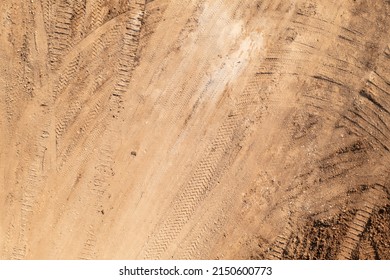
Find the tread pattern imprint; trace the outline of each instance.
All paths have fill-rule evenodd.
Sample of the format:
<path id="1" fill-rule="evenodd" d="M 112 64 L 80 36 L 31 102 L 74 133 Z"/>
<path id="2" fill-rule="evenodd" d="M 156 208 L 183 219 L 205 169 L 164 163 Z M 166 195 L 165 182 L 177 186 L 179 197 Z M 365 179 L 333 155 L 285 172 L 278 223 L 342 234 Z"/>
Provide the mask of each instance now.
<path id="1" fill-rule="evenodd" d="M 42 0 L 28 1 L 2 0 L 0 12 L 0 259 L 358 259 L 390 259 L 390 10 L 390 1 L 380 0 L 370 4 L 365 1 L 257 0 L 153 0 Z"/>

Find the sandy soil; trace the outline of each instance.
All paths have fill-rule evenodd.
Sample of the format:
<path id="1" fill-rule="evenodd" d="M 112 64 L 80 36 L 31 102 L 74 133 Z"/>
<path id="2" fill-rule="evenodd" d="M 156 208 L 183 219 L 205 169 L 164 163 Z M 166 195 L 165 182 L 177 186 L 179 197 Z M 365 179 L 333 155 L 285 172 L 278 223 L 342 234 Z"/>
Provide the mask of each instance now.
<path id="1" fill-rule="evenodd" d="M 1 0 L 0 12 L 0 259 L 390 259 L 390 1 L 282 0 L 158 0 L 152 1 L 130 0 Z"/>

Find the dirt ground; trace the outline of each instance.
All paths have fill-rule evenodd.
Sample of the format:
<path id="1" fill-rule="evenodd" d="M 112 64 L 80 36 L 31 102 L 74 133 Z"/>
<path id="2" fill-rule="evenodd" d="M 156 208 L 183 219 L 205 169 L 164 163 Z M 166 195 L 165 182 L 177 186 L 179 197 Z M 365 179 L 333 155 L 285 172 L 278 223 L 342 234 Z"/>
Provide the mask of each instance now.
<path id="1" fill-rule="evenodd" d="M 0 10 L 0 259 L 390 259 L 390 1 L 336 0 L 156 0 L 152 1 L 130 0 L 1 0 Z"/>

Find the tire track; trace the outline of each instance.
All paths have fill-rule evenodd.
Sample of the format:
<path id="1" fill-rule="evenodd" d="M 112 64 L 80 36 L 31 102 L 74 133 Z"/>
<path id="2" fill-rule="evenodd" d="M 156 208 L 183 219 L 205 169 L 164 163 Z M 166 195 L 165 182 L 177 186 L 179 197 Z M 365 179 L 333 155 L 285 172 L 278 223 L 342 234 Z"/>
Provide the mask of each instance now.
<path id="1" fill-rule="evenodd" d="M 57 1 L 53 0 L 41 0 L 42 5 L 43 15 L 45 25 L 46 33 L 49 34 L 51 27 L 53 19 L 53 15 L 55 12 L 55 6 L 56 8 L 55 2 Z"/>
<path id="2" fill-rule="evenodd" d="M 181 79 L 182 75 L 171 75 L 168 82 L 164 93 L 158 96 L 153 107 L 153 112 L 159 115 L 159 123 L 168 124 L 170 129 L 174 129 L 175 121 L 184 120 L 182 114 L 189 101 L 193 96 L 197 84 L 195 83 L 200 80 L 204 74 L 200 71 L 191 79 L 187 76 Z M 212 15 L 212 23 L 217 21 L 223 16 L 215 16 L 218 10 L 223 1 L 217 1 L 216 6 L 212 6 L 208 12 L 209 15 Z M 206 67 L 208 57 L 207 52 L 202 52 L 200 61 L 202 63 L 200 67 Z M 185 71 L 186 67 L 182 62 L 181 64 L 175 72 Z M 191 57 L 190 53 L 193 49 L 192 47 L 190 50 L 186 50 L 184 57 Z M 183 90 L 176 94 L 177 90 L 178 84 L 183 84 Z M 131 124 L 133 116 L 128 115 L 127 118 L 128 118 L 127 122 Z M 165 172 L 167 167 L 164 166 L 160 167 L 161 173 Z M 175 135 L 165 129 L 164 135 Z M 144 93 L 144 98 L 148 97 L 148 93 Z M 156 130 L 155 134 L 160 134 L 159 130 Z M 168 154 L 174 147 L 171 146 Z M 210 48 L 209 44 L 206 48 Z M 155 67 L 160 69 L 160 66 Z M 235 6 L 237 2 L 233 5 Z M 191 88 L 187 87 L 191 86 Z"/>
<path id="3" fill-rule="evenodd" d="M 157 71 L 150 71 L 150 65 L 153 65 L 153 61 L 159 61 L 161 70 L 165 67 L 168 61 L 167 55 L 172 49 L 172 45 L 163 43 L 172 41 L 172 34 L 177 34 L 179 29 L 184 25 L 183 18 L 180 14 L 191 9 L 195 9 L 194 1 L 186 0 L 181 2 L 181 5 L 177 6 L 176 2 L 170 1 L 170 2 L 165 10 L 164 15 L 161 20 L 165 24 L 158 25 L 155 31 L 152 35 L 148 43 L 149 49 L 151 50 L 142 54 L 142 58 L 146 63 L 147 67 L 144 67 L 137 72 L 136 78 L 141 77 L 147 87 L 151 84 L 153 80 L 156 80 L 159 73 L 154 73 Z M 171 32 L 165 32 L 165 30 L 171 30 Z M 142 87 L 142 91 L 144 91 L 145 87 Z M 167 22 L 170 24 L 167 26 Z"/>
<path id="4" fill-rule="evenodd" d="M 186 48 L 185 52 L 182 57 L 187 58 L 189 55 L 194 53 L 200 43 L 209 40 L 207 36 L 211 36 L 206 31 L 206 26 L 216 26 L 216 24 L 222 21 L 227 25 L 232 25 L 232 21 L 231 14 L 237 9 L 241 3 L 236 1 L 229 11 L 225 11 L 223 8 L 224 1 L 219 1 L 211 6 L 203 9 L 207 10 L 200 15 L 206 21 L 204 26 L 200 24 L 197 30 L 199 35 L 193 40 L 195 41 L 191 46 L 191 48 Z M 155 105 L 162 104 L 163 107 L 167 107 L 177 100 L 184 92 L 180 91 L 175 94 L 171 93 L 176 91 L 175 88 L 179 83 L 180 75 L 174 75 L 169 82 L 164 94 L 161 94 L 155 102 Z M 207 66 L 207 60 L 214 56 L 214 53 L 209 51 L 215 49 L 215 46 L 208 45 L 206 49 L 202 52 L 200 57 L 198 60 L 200 71 L 199 69 L 198 74 L 195 79 L 198 83 L 204 76 L 205 70 Z M 184 59 L 176 71 L 178 73 L 185 71 L 188 67 L 188 63 L 184 64 Z M 185 105 L 189 100 L 188 95 L 194 90 L 194 85 L 188 92 L 185 99 Z M 186 87 L 191 78 L 183 82 Z M 185 27 L 180 33 L 181 35 L 184 31 Z"/>
<path id="5" fill-rule="evenodd" d="M 177 240 L 178 246 L 172 254 L 172 259 L 182 259 L 186 260 L 195 259 L 203 259 L 208 258 L 211 254 L 215 240 L 219 237 L 224 227 L 232 218 L 229 214 L 234 203 L 234 198 L 240 190 L 236 189 L 232 190 L 229 184 L 219 183 L 218 181 L 218 186 L 213 189 L 205 200 L 205 204 L 210 205 L 207 207 L 199 207 L 194 215 L 194 221 L 191 228 L 187 233 L 183 230 Z M 230 156 L 230 160 L 234 161 L 234 159 L 240 150 L 241 149 L 238 145 Z M 229 182 L 229 179 L 224 178 L 224 182 Z"/>
<path id="6" fill-rule="evenodd" d="M 110 185 L 108 182 L 111 177 L 115 175 L 113 168 L 114 161 L 113 156 L 113 148 L 106 143 L 103 143 L 99 151 L 97 159 L 98 163 L 95 165 L 93 178 L 88 187 L 91 193 L 91 205 L 89 205 L 87 213 L 89 217 L 89 228 L 86 239 L 83 244 L 83 249 L 79 257 L 81 259 L 95 259 L 97 254 L 96 249 L 97 238 L 96 237 L 96 231 L 100 222 L 100 217 L 105 214 L 104 201 L 107 196 L 107 191 L 108 193 Z M 108 130 L 108 133 L 115 133 L 115 131 Z"/>
<path id="7" fill-rule="evenodd" d="M 74 19 L 72 21 L 72 29 L 74 30 L 74 34 L 73 41 L 76 43 L 82 40 L 86 35 L 85 20 L 86 22 L 86 1 L 74 1 L 73 4 Z"/>
<path id="8" fill-rule="evenodd" d="M 136 1 L 133 6 L 134 16 L 128 19 L 125 24 L 125 33 L 123 39 L 123 46 L 117 66 L 116 81 L 108 101 L 110 118 L 114 120 L 108 124 L 102 137 L 104 141 L 99 145 L 98 162 L 95 167 L 95 172 L 91 186 L 89 186 L 93 196 L 90 216 L 91 214 L 90 230 L 84 243 L 82 252 L 80 258 L 85 259 L 92 259 L 96 254 L 96 240 L 91 238 L 91 236 L 96 236 L 96 230 L 100 222 L 99 215 L 104 215 L 105 211 L 103 207 L 104 198 L 110 186 L 109 179 L 115 175 L 114 166 L 114 154 L 118 149 L 118 145 L 117 140 L 120 129 L 120 124 L 118 120 L 124 105 L 122 105 L 124 96 L 127 93 L 135 63 L 135 58 L 138 51 L 139 39 L 145 8 L 145 1 Z"/>
<path id="9" fill-rule="evenodd" d="M 383 192 L 378 185 L 374 185 L 363 198 L 363 203 L 359 208 L 353 220 L 349 226 L 346 234 L 340 247 L 340 250 L 338 254 L 337 259 L 351 259 L 352 253 L 356 248 L 360 241 L 361 235 L 365 230 L 373 211 L 381 205 L 378 205 L 379 198 Z"/>
<path id="10" fill-rule="evenodd" d="M 253 116 L 253 112 L 258 109 L 259 102 L 258 92 L 263 82 L 255 76 L 248 84 L 243 92 L 238 96 L 235 108 L 229 116 L 223 121 L 210 145 L 206 150 L 203 157 L 198 163 L 188 181 L 181 189 L 179 193 L 172 203 L 164 221 L 156 228 L 150 239 L 145 245 L 140 257 L 146 259 L 157 259 L 161 258 L 171 242 L 177 238 L 184 225 L 188 223 L 199 205 L 213 188 L 218 179 L 228 167 L 228 163 L 227 159 L 232 150 L 245 136 L 250 125 L 250 121 L 246 116 Z"/>
<path id="11" fill-rule="evenodd" d="M 78 101 L 74 101 L 76 102 L 71 103 L 69 107 L 63 116 L 60 116 L 57 118 L 55 130 L 56 134 L 56 142 L 59 143 L 61 137 L 65 131 L 67 126 L 69 126 L 75 119 L 78 114 L 81 110 L 82 104 Z"/>
<path id="12" fill-rule="evenodd" d="M 20 166 L 20 170 L 22 171 L 21 176 L 17 179 L 21 189 L 20 215 L 19 220 L 19 229 L 16 246 L 14 246 L 11 258 L 20 260 L 25 259 L 28 253 L 28 244 L 30 229 L 30 223 L 36 209 L 37 200 L 40 196 L 43 187 L 42 184 L 43 179 L 48 170 L 45 161 L 46 152 L 48 148 L 50 139 L 46 129 L 38 131 L 42 133 L 32 142 L 36 143 L 31 147 L 31 138 L 29 137 L 25 138 L 24 144 L 25 150 L 23 153 L 30 156 L 24 158 Z M 34 138 L 32 133 L 33 129 L 31 127 L 29 135 Z M 27 166 L 27 170 L 23 173 L 23 167 Z"/>
<path id="13" fill-rule="evenodd" d="M 174 259 L 187 260 L 200 259 L 205 258 L 206 252 L 211 250 L 211 248 L 206 248 L 207 244 L 212 244 L 211 240 L 216 237 L 223 226 L 226 222 L 227 218 L 225 214 L 222 209 L 227 208 L 225 207 L 221 209 L 212 209 L 212 212 L 207 210 L 207 215 L 211 216 L 206 220 L 201 222 L 193 227 L 189 233 L 180 243 L 179 248 L 175 252 L 173 256 Z"/>
<path id="14" fill-rule="evenodd" d="M 53 182 L 60 176 L 66 178 L 78 172 L 81 167 L 77 165 L 87 160 L 86 155 L 93 153 L 93 147 L 99 144 L 100 138 L 106 132 L 110 115 L 109 109 L 117 109 L 117 104 L 109 99 L 114 84 L 124 77 L 119 74 L 119 63 L 128 59 L 130 52 L 135 50 L 133 43 L 129 48 L 129 40 L 134 40 L 134 33 L 133 39 L 129 38 L 129 34 L 125 34 L 120 39 L 123 43 L 122 51 L 115 56 L 119 58 L 114 75 L 105 71 L 103 77 L 111 80 L 102 87 L 102 76 L 95 84 L 91 74 L 85 82 L 85 91 L 82 95 L 78 94 L 73 99 L 70 92 L 77 87 L 71 85 L 85 73 L 83 67 L 88 63 L 87 56 L 88 49 L 76 54 L 62 70 L 52 71 L 51 75 L 57 78 L 57 82 L 47 87 L 52 89 L 50 98 L 43 95 L 43 101 L 38 108 L 46 113 L 59 113 L 60 121 L 57 125 L 57 139 L 69 140 L 70 144 L 65 147 L 61 144 L 57 147 L 59 153 L 58 162 L 59 172 L 52 172 L 46 182 Z M 29 186 L 28 192 L 23 193 L 23 206 L 20 219 L 21 228 L 19 234 L 18 241 L 13 251 L 13 259 L 23 259 L 28 253 L 28 228 L 33 214 L 30 210 L 34 207 L 39 196 L 30 189 L 35 187 L 43 187 L 40 174 L 34 173 L 39 165 L 45 167 L 41 160 L 27 160 L 23 166 L 28 166 L 32 162 L 37 162 L 21 182 L 21 186 Z M 124 19 L 128 13 L 109 23 L 108 27 L 112 27 L 120 32 L 126 30 L 126 23 L 118 25 L 118 21 Z M 58 200 L 48 201 L 49 197 L 40 197 L 40 205 L 45 202 L 53 207 Z M 40 127 L 45 118 L 43 114 L 37 114 L 35 122 Z M 100 85 L 102 88 L 95 97 L 91 95 Z M 83 133 L 76 133 L 79 128 L 86 132 L 89 127 L 88 137 Z M 104 45 L 96 55 L 106 52 Z M 63 107 L 69 101 L 73 102 L 69 108 Z M 73 161 L 71 165 L 64 165 L 67 160 Z M 89 253 L 82 253 L 80 257 L 87 257 Z M 143 12 L 137 20 L 141 23 Z M 33 136 L 34 127 L 29 127 Z M 108 34 L 107 38 L 112 38 L 113 34 Z M 58 220 L 55 216 L 53 219 L 57 219 L 53 224 L 57 224 Z M 127 70 L 132 70 L 132 63 Z M 110 45 L 109 39 L 104 43 Z M 142 8 L 142 5 L 137 5 L 136 8 Z M 85 103 L 89 98 L 92 102 Z M 128 26 L 132 24 L 129 19 Z M 117 27 L 122 25 L 122 29 Z M 32 183 L 38 181 L 39 183 Z"/>
<path id="15" fill-rule="evenodd" d="M 358 99 L 353 104 L 352 108 L 348 109 L 342 116 L 344 121 L 340 122 L 353 131 L 371 139 L 373 144 L 378 148 L 378 152 L 381 153 L 390 149 L 390 132 L 388 124 L 390 117 L 390 104 L 387 100 L 387 89 L 385 84 L 378 85 L 381 81 L 375 73 L 372 73 L 368 79 L 366 84 L 359 92 Z"/>
<path id="16" fill-rule="evenodd" d="M 377 253 L 369 240 L 364 240 L 359 243 L 359 247 L 361 254 L 359 257 L 359 259 L 371 260 L 375 260 L 378 259 Z M 362 257 L 363 255 L 363 259 Z"/>
<path id="17" fill-rule="evenodd" d="M 206 44 L 206 48 L 200 55 L 197 60 L 199 65 L 196 74 L 192 75 L 191 79 L 186 76 L 183 81 L 182 75 L 172 75 L 163 93 L 158 96 L 154 106 L 156 108 L 161 108 L 161 115 L 160 119 L 162 123 L 167 123 L 172 127 L 176 125 L 184 120 L 188 121 L 184 113 L 186 109 L 190 108 L 190 116 L 196 112 L 202 100 L 207 98 L 218 99 L 218 97 L 213 96 L 207 97 L 205 93 L 210 92 L 216 95 L 222 93 L 229 80 L 234 73 L 242 71 L 243 63 L 238 67 L 230 69 L 222 63 L 218 74 L 212 76 L 206 83 L 205 80 L 205 74 L 209 66 L 209 60 L 212 59 L 217 51 L 217 46 L 210 44 Z M 221 10 L 220 8 L 223 4 L 223 0 L 211 7 L 207 8 L 207 14 L 206 18 L 211 18 L 212 22 L 207 22 L 207 26 L 216 26 L 217 23 L 222 21 L 227 25 L 233 25 L 231 17 L 221 12 L 216 17 L 216 13 Z M 208 42 L 208 34 L 203 26 L 198 26 L 199 34 L 196 38 L 191 48 L 186 48 L 183 58 L 188 58 L 192 57 L 196 49 L 204 42 Z M 188 68 L 188 63 L 192 63 L 192 60 L 183 59 L 175 73 L 184 73 Z M 227 13 L 233 14 L 242 4 L 240 0 L 232 5 Z M 194 93 L 202 84 L 202 90 L 199 95 L 193 106 L 191 101 L 194 97 Z M 182 85 L 180 90 L 176 90 L 179 84 Z"/>
<path id="18" fill-rule="evenodd" d="M 58 77 L 54 83 L 53 91 L 52 96 L 52 100 L 56 100 L 65 89 L 75 77 L 76 74 L 79 70 L 81 57 L 78 55 L 65 66 L 64 70 L 59 73 Z"/>
<path id="19" fill-rule="evenodd" d="M 86 160 L 85 153 L 90 153 L 91 151 L 85 148 L 93 144 L 94 141 L 90 142 L 85 137 L 92 138 L 95 134 L 95 130 L 99 131 L 105 128 L 105 122 L 109 118 L 109 113 L 103 105 L 108 103 L 108 98 L 103 92 L 101 96 L 97 96 L 93 103 L 88 104 L 92 107 L 85 110 L 78 115 L 77 118 L 69 129 L 67 129 L 67 133 L 57 143 L 57 170 L 59 171 L 65 168 L 64 172 L 70 168 L 72 168 L 65 163 L 72 162 L 73 167 L 82 161 Z M 83 143 L 85 149 L 80 150 L 83 140 L 87 140 L 87 141 Z M 77 159 L 75 158 L 77 154 Z"/>
<path id="20" fill-rule="evenodd" d="M 124 33 L 122 40 L 121 38 L 122 46 L 120 54 L 117 64 L 115 76 L 108 79 L 113 80 L 117 80 L 113 87 L 112 93 L 106 88 L 102 88 L 103 90 L 99 90 L 101 97 L 93 97 L 98 101 L 91 104 L 84 112 L 87 116 L 85 119 L 78 115 L 78 120 L 73 124 L 72 133 L 68 133 L 63 141 L 65 143 L 70 143 L 70 145 L 63 147 L 59 146 L 59 167 L 61 168 L 71 155 L 76 146 L 91 129 L 90 126 L 97 122 L 102 127 L 111 118 L 118 118 L 119 113 L 123 108 L 123 104 L 122 96 L 126 93 L 130 80 L 131 73 L 134 67 L 136 54 L 138 46 L 139 34 L 141 26 L 141 22 L 143 17 L 143 8 L 142 4 L 136 4 L 132 13 L 134 16 L 129 18 L 122 28 Z M 106 40 L 98 40 L 93 49 L 94 55 L 99 55 L 104 52 L 105 46 L 110 45 L 116 34 L 121 31 L 116 26 L 112 29 L 116 32 L 109 34 Z M 77 94 L 78 98 L 88 99 L 88 93 L 92 94 L 100 87 L 102 82 L 109 77 L 101 77 L 97 83 L 93 86 L 91 91 L 84 91 L 82 96 Z M 88 78 L 87 83 L 93 81 L 92 74 Z M 93 119 L 99 117 L 99 121 Z M 98 64 L 96 69 L 102 65 Z M 108 107 L 102 106 L 104 103 Z M 98 110 L 100 114 L 95 111 Z"/>
<path id="21" fill-rule="evenodd" d="M 5 98 L 9 118 L 8 123 L 9 132 L 5 141 L 9 143 L 7 154 L 8 159 L 13 159 L 17 164 L 11 164 L 9 169 L 4 174 L 5 191 L 11 196 L 6 215 L 4 219 L 11 221 L 8 229 L 6 242 L 9 247 L 7 255 L 11 259 L 25 259 L 29 253 L 29 244 L 31 236 L 31 219 L 37 214 L 37 201 L 43 189 L 43 179 L 50 167 L 47 154 L 49 143 L 49 132 L 50 121 L 36 122 L 36 119 L 43 119 L 44 110 L 35 104 L 36 96 L 42 81 L 40 75 L 46 77 L 45 64 L 45 47 L 43 38 L 37 39 L 37 36 L 45 36 L 43 22 L 40 18 L 40 6 L 31 2 L 19 4 L 19 9 L 13 29 L 8 33 L 19 38 L 11 44 L 16 48 L 14 56 L 15 64 L 8 67 L 14 68 L 13 82 L 6 82 L 5 86 L 13 93 Z M 17 200 L 14 202 L 14 195 Z"/>
<path id="22" fill-rule="evenodd" d="M 53 28 L 52 26 L 53 31 L 49 33 L 50 42 L 49 45 L 49 63 L 53 71 L 58 68 L 62 61 L 62 58 L 65 52 L 67 52 L 72 46 L 72 26 L 73 10 L 68 1 L 62 1 L 56 6 L 55 13 L 55 18 Z"/>
<path id="23" fill-rule="evenodd" d="M 83 245 L 80 255 L 79 259 L 84 260 L 89 260 L 96 259 L 96 249 L 97 238 L 95 234 L 94 235 L 94 230 L 92 226 L 87 230 L 87 238 Z"/>
<path id="24" fill-rule="evenodd" d="M 94 0 L 92 1 L 88 1 L 89 4 L 90 2 L 91 8 L 91 17 L 90 30 L 93 30 L 97 28 L 102 25 L 104 20 L 105 14 L 103 10 L 103 4 L 104 0 Z"/>
<path id="25" fill-rule="evenodd" d="M 317 113 L 321 116 L 329 109 L 329 103 L 338 105 L 331 109 L 343 111 L 345 105 L 333 101 L 335 97 L 327 95 L 330 88 L 337 88 L 336 93 L 341 89 L 345 92 L 346 82 L 350 79 L 355 79 L 357 78 L 344 70 L 348 69 L 345 63 L 338 58 L 338 54 L 332 56 L 334 45 L 315 42 L 307 42 L 305 38 L 335 38 L 340 32 L 340 8 L 336 13 L 333 18 L 309 19 L 305 16 L 299 15 L 299 9 L 294 15 L 288 28 L 292 28 L 293 30 L 288 29 L 284 36 L 280 40 L 287 40 L 293 47 L 297 48 L 297 45 L 304 46 L 304 52 L 300 53 L 291 53 L 286 56 L 280 48 L 283 43 L 282 41 L 274 52 L 271 51 L 265 64 L 259 72 L 259 77 L 266 79 L 277 79 L 280 73 L 292 76 L 300 76 L 307 81 L 298 86 L 300 92 L 306 95 L 310 95 L 310 98 L 315 97 L 315 100 L 307 102 L 314 105 L 310 111 L 315 115 L 319 108 L 314 107 L 321 100 L 324 105 L 324 112 Z M 296 221 L 290 220 L 288 225 L 284 231 L 279 235 L 272 246 L 267 258 L 278 259 L 283 259 L 287 244 L 289 244 L 292 233 L 291 229 Z M 346 172 L 351 168 L 355 168 L 355 164 L 364 164 L 357 154 L 355 161 L 350 163 L 338 157 L 329 162 L 325 161 L 323 162 L 328 168 L 327 173 L 330 178 Z M 307 88 L 314 80 L 316 84 L 312 87 L 314 88 L 320 84 L 323 85 L 324 96 L 313 96 L 313 90 Z M 305 55 L 305 58 L 309 60 L 314 67 L 308 68 L 303 62 L 297 65 L 293 63 L 299 55 Z M 281 146 L 291 149 L 300 142 L 291 138 L 283 140 Z M 311 172 L 309 168 L 309 173 L 298 180 L 309 180 Z M 302 194 L 302 192 L 296 194 L 294 199 L 290 193 L 288 203 Z M 339 72 L 346 72 L 346 74 L 340 75 Z M 286 152 L 280 154 L 289 154 L 288 149 Z M 335 6 L 340 6 L 338 2 Z M 307 114 L 307 109 L 305 109 L 305 114 Z M 293 126 L 289 122 L 288 126 Z"/>
<path id="26" fill-rule="evenodd" d="M 189 181 L 182 189 L 182 190 L 172 204 L 172 209 L 161 227 L 153 236 L 152 240 L 148 242 L 148 246 L 145 250 L 145 254 L 144 258 L 149 259 L 158 259 L 167 248 L 170 242 L 174 240 L 184 225 L 188 222 L 198 205 L 212 188 L 213 179 L 217 177 L 221 169 L 220 162 L 227 149 L 231 147 L 234 134 L 237 127 L 237 122 L 232 118 L 226 121 L 218 131 L 216 138 L 212 141 L 211 148 L 207 151 L 207 156 L 200 161 Z"/>
<path id="27" fill-rule="evenodd" d="M 286 249 L 292 234 L 292 225 L 290 221 L 288 221 L 288 222 L 282 233 L 283 234 L 278 235 L 275 241 L 272 246 L 270 251 L 268 254 L 267 259 L 274 260 L 281 260 L 283 259 L 283 255 Z"/>
<path id="28" fill-rule="evenodd" d="M 324 180 L 331 180 L 339 176 L 344 175 L 348 173 L 352 170 L 356 169 L 362 166 L 368 162 L 368 156 L 371 149 L 370 145 L 368 143 L 360 141 L 355 141 L 348 145 L 340 148 L 336 151 L 323 158 L 319 162 L 319 168 L 321 172 L 322 176 Z"/>

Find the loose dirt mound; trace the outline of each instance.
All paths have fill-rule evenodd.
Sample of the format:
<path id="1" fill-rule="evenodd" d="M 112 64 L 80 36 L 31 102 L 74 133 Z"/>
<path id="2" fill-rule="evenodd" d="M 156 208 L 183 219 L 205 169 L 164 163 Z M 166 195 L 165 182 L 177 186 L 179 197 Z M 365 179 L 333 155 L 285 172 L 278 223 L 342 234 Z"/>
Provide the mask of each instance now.
<path id="1" fill-rule="evenodd" d="M 264 258 L 287 259 L 390 259 L 390 254 L 390 139 L 390 1 L 298 1 L 142 0 L 45 0 L 27 1 L 3 0 L 0 9 L 0 202 L 0 258 L 5 259 L 234 259 Z"/>

